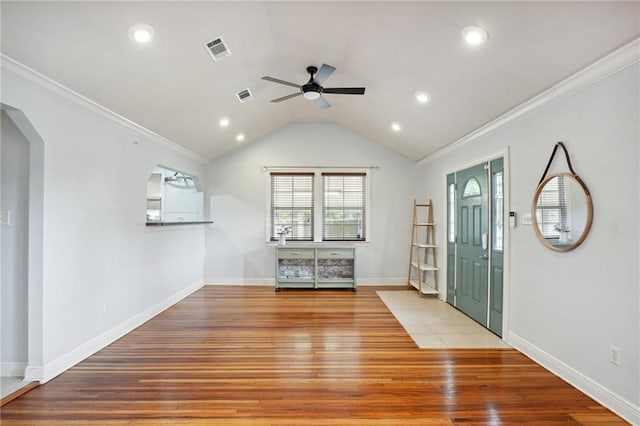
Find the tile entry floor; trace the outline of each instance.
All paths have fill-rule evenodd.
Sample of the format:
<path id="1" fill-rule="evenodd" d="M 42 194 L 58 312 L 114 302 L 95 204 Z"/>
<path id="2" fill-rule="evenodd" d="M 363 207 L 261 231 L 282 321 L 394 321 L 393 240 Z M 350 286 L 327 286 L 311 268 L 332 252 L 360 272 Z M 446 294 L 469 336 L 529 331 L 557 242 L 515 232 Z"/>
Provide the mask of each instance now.
<path id="1" fill-rule="evenodd" d="M 512 348 L 501 339 L 491 332 L 453 307 L 435 297 L 420 297 L 417 291 L 407 290 L 392 290 L 388 291 L 377 291 L 377 294 L 404 328 L 420 349 L 452 348 Z"/>
<path id="2" fill-rule="evenodd" d="M 6 377 L 2 376 L 4 377 L 0 377 L 0 392 L 1 394 L 0 399 L 4 398 L 19 389 L 28 384 L 28 382 L 24 382 L 22 377 Z"/>

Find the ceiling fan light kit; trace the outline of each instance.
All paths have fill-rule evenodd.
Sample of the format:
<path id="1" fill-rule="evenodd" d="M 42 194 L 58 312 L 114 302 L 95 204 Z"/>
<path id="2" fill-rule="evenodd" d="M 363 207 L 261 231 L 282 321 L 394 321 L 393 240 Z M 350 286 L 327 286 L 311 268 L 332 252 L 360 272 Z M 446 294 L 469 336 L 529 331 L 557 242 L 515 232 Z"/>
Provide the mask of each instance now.
<path id="1" fill-rule="evenodd" d="M 319 98 L 320 97 L 320 93 L 317 91 L 310 90 L 303 93 L 303 97 L 309 100 L 315 100 Z"/>
<path id="2" fill-rule="evenodd" d="M 272 77 L 266 76 L 262 77 L 263 80 L 269 81 L 280 84 L 298 88 L 300 91 L 295 93 L 271 100 L 271 102 L 277 103 L 289 99 L 302 95 L 306 99 L 313 101 L 322 109 L 330 108 L 331 104 L 322 96 L 323 93 L 332 94 L 364 95 L 365 91 L 365 87 L 360 87 L 348 88 L 344 87 L 338 88 L 324 88 L 322 85 L 336 69 L 328 64 L 323 64 L 319 70 L 314 66 L 308 66 L 306 69 L 310 76 L 309 80 L 306 84 L 301 85 Z"/>

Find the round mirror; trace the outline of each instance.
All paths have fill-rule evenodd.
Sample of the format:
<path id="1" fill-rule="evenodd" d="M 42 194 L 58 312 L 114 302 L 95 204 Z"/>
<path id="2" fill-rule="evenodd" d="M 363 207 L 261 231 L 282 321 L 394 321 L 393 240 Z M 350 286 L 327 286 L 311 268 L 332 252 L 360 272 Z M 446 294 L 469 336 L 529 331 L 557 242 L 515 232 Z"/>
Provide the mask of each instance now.
<path id="1" fill-rule="evenodd" d="M 557 251 L 569 251 L 579 246 L 586 238 L 591 228 L 593 212 L 592 199 L 586 186 L 579 177 L 568 173 L 561 173 L 549 176 L 541 182 L 535 192 L 532 209 L 532 220 L 537 237 L 546 246 Z"/>

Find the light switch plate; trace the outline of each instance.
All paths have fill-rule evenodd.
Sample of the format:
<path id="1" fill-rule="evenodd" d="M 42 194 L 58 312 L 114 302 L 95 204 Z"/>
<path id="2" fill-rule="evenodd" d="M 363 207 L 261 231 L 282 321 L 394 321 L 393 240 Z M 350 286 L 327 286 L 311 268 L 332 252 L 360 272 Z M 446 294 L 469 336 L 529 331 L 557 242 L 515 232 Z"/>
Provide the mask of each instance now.
<path id="1" fill-rule="evenodd" d="M 532 225 L 532 218 L 531 213 L 523 213 L 521 216 L 523 225 Z"/>
<path id="2" fill-rule="evenodd" d="M 8 210 L 3 210 L 1 211 L 0 212 L 0 226 L 9 226 L 10 224 L 10 211 Z"/>

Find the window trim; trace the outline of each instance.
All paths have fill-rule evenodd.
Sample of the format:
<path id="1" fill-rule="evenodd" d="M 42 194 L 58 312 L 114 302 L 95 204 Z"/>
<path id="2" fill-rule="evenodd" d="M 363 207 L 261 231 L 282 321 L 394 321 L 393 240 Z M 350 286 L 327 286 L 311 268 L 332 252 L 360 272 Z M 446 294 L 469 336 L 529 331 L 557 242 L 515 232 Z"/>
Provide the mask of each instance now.
<path id="1" fill-rule="evenodd" d="M 312 241 L 287 241 L 288 244 L 307 244 L 350 245 L 368 243 L 372 240 L 371 235 L 371 195 L 370 168 L 354 167 L 329 168 L 307 167 L 271 167 L 265 170 L 266 201 L 265 204 L 265 243 L 276 246 L 278 242 L 271 240 L 270 232 L 271 228 L 271 174 L 287 174 L 314 173 L 314 204 L 313 208 L 314 216 L 314 233 Z M 365 239 L 361 240 L 323 240 L 323 201 L 324 197 L 323 190 L 323 174 L 365 174 L 365 180 L 364 186 L 365 194 L 365 224 L 364 229 L 365 235 Z"/>

